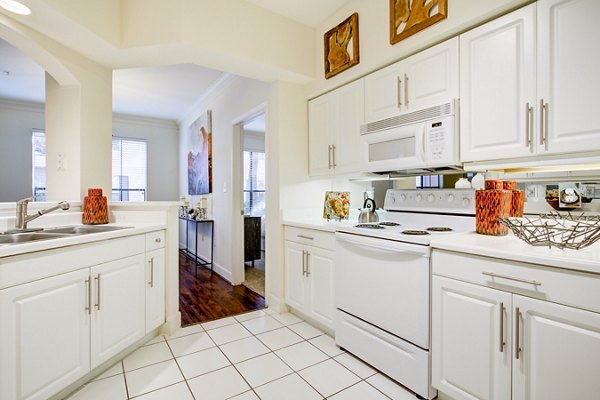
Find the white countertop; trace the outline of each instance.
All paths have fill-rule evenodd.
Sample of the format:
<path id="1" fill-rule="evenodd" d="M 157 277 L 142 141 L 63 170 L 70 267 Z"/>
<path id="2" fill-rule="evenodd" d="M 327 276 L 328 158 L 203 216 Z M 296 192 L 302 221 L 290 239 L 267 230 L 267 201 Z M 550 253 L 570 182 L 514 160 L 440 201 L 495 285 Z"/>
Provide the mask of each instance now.
<path id="1" fill-rule="evenodd" d="M 122 226 L 131 227 L 127 229 L 121 229 L 113 231 L 76 235 L 54 239 L 42 240 L 38 240 L 29 242 L 14 244 L 0 244 L 0 263 L 2 257 L 7 257 L 15 255 L 23 254 L 81 244 L 107 240 L 116 238 L 141 234 L 158 230 L 165 229 L 167 225 L 154 223 L 146 224 L 139 224 L 134 225 L 125 223 L 112 223 L 103 225 Z"/>
<path id="2" fill-rule="evenodd" d="M 600 242 L 579 250 L 563 249 L 532 246 L 517 238 L 511 232 L 506 236 L 495 236 L 481 235 L 474 232 L 469 232 L 432 240 L 431 244 L 432 248 L 490 257 L 543 265 L 578 271 L 590 272 L 600 274 Z"/>
<path id="3" fill-rule="evenodd" d="M 356 225 L 358 222 L 355 220 L 350 220 L 336 221 L 332 220 L 328 221 L 324 219 L 287 219 L 283 221 L 283 225 L 309 229 L 313 229 L 330 232 L 335 232 L 338 227 L 343 226 L 349 226 Z"/>

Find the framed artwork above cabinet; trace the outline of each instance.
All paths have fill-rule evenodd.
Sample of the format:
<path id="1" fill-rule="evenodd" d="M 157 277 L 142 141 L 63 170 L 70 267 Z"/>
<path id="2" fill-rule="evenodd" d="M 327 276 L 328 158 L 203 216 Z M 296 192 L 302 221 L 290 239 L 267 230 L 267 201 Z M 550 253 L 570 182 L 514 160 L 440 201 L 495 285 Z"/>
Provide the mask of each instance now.
<path id="1" fill-rule="evenodd" d="M 324 34 L 324 64 L 325 78 L 328 79 L 359 63 L 360 60 L 359 53 L 358 13 L 354 13 L 342 22 Z"/>
<path id="2" fill-rule="evenodd" d="M 447 18 L 447 0 L 390 0 L 390 7 L 389 11 L 390 19 L 390 44 L 394 44 L 446 18 Z"/>

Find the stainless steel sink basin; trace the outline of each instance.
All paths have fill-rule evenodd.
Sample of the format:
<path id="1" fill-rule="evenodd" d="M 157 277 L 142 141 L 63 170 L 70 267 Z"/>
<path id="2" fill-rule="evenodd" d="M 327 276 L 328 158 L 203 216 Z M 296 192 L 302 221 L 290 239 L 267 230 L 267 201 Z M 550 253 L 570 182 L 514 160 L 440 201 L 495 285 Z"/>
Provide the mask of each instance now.
<path id="1" fill-rule="evenodd" d="M 118 230 L 131 228 L 129 227 L 115 226 L 107 225 L 73 225 L 75 226 L 70 226 L 54 228 L 45 228 L 44 231 L 46 233 L 67 234 L 72 235 L 82 235 L 86 234 L 108 232 Z"/>
<path id="2" fill-rule="evenodd" d="M 74 226 L 69 226 L 53 228 L 46 228 L 42 230 L 31 232 L 8 231 L 0 233 L 0 245 L 6 245 L 24 243 L 35 241 L 71 237 L 96 233 L 108 232 L 113 231 L 130 228 L 130 227 L 99 225 L 72 225 Z"/>
<path id="3" fill-rule="evenodd" d="M 53 239 L 71 236 L 64 234 L 57 233 L 35 232 L 28 233 L 22 233 L 0 234 L 0 244 L 14 244 L 30 242 L 34 241 L 43 240 Z"/>

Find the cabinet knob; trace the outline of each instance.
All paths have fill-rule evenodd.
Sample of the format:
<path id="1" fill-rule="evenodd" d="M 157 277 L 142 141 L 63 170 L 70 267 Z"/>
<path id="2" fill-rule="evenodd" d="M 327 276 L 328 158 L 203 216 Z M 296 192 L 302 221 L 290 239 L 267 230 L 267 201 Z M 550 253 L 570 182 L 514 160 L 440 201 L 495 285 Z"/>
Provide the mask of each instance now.
<path id="1" fill-rule="evenodd" d="M 155 241 L 155 243 L 161 243 L 162 239 L 161 241 L 161 238 L 156 238 Z"/>

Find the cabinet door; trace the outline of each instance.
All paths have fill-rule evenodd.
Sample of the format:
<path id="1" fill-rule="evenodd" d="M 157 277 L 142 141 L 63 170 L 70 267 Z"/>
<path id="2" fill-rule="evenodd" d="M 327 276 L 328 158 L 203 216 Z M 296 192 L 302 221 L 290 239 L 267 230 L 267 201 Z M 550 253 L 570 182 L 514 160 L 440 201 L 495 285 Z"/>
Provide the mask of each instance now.
<path id="1" fill-rule="evenodd" d="M 597 375 L 600 370 L 600 314 L 524 297 L 514 294 L 513 307 L 516 316 L 518 307 L 519 329 L 515 329 L 514 335 L 519 337 L 520 357 L 513 360 L 513 400 L 588 399 L 598 398 L 600 391 L 600 380 Z M 516 356 L 516 348 L 512 352 Z"/>
<path id="2" fill-rule="evenodd" d="M 146 253 L 146 308 L 145 331 L 147 333 L 160 326 L 165 322 L 165 252 L 163 248 Z"/>
<path id="3" fill-rule="evenodd" d="M 17 286 L 0 291 L 0 373 L 0 399 L 36 399 L 45 400 L 90 371 L 90 318 L 86 308 L 88 304 L 88 286 L 86 281 L 89 277 L 89 270 L 85 269 Z"/>
<path id="4" fill-rule="evenodd" d="M 543 126 L 544 134 L 547 138 L 541 150 L 551 153 L 586 151 L 594 151 L 600 149 L 600 113 L 598 113 L 598 93 L 600 93 L 600 80 L 597 75 L 600 70 L 600 52 L 597 51 L 600 34 L 600 25 L 597 20 L 600 15 L 600 2 L 596 0 L 543 0 L 538 2 L 538 97 L 547 104 L 547 113 L 546 122 Z"/>
<path id="5" fill-rule="evenodd" d="M 365 122 L 371 122 L 391 117 L 399 114 L 403 106 L 401 95 L 403 88 L 401 64 L 396 63 L 385 68 L 375 72 L 365 77 Z"/>
<path id="6" fill-rule="evenodd" d="M 460 38 L 460 150 L 460 157 L 463 162 L 489 160 L 528 156 L 534 151 L 533 122 L 533 108 L 530 113 L 527 107 L 535 107 L 536 97 L 535 30 L 535 3 L 462 34 Z"/>
<path id="7" fill-rule="evenodd" d="M 334 321 L 334 284 L 335 252 L 311 247 L 308 249 L 309 253 L 307 260 L 308 262 L 306 268 L 309 279 L 310 291 L 310 313 L 316 320 L 333 329 Z"/>
<path id="8" fill-rule="evenodd" d="M 511 294 L 450 279 L 434 276 L 432 282 L 432 386 L 456 400 L 510 400 L 511 341 L 510 340 Z"/>
<path id="9" fill-rule="evenodd" d="M 91 268 L 94 310 L 92 316 L 91 339 L 91 359 L 92 369 L 99 365 L 144 336 L 145 328 L 145 254 L 134 256 L 99 265 Z"/>
<path id="10" fill-rule="evenodd" d="M 335 103 L 332 94 L 326 94 L 308 102 L 309 129 L 309 174 L 312 176 L 325 175 L 333 173 L 332 152 L 333 138 L 332 140 L 333 120 L 336 112 Z"/>
<path id="11" fill-rule="evenodd" d="M 335 132 L 333 157 L 332 162 L 336 173 L 358 172 L 362 169 L 363 163 L 366 159 L 366 144 L 362 139 L 360 135 L 360 127 L 364 122 L 364 81 L 361 79 L 336 90 L 332 93 L 335 97 L 337 109 L 334 132 Z"/>
<path id="12" fill-rule="evenodd" d="M 420 109 L 445 103 L 459 97 L 459 41 L 456 37 L 408 58 L 403 61 L 405 73 L 403 77 L 403 96 L 407 111 L 415 111 Z"/>
<path id="13" fill-rule="evenodd" d="M 285 295 L 287 304 L 301 311 L 306 311 L 306 292 L 307 280 L 304 273 L 305 269 L 305 247 L 294 242 L 286 241 L 285 244 Z"/>

